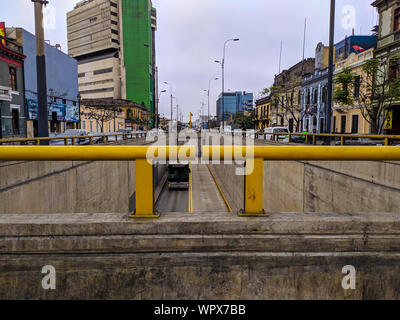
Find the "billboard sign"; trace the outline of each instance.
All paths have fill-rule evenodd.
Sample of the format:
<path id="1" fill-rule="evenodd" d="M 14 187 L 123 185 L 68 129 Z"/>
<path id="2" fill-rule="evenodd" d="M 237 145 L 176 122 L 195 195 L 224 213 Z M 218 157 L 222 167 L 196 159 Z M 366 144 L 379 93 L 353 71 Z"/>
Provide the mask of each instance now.
<path id="1" fill-rule="evenodd" d="M 66 115 L 66 106 L 61 104 L 59 104 L 51 103 L 48 107 L 48 120 L 51 121 L 53 120 L 53 113 L 55 113 L 57 120 L 61 122 L 65 121 Z M 36 100 L 28 99 L 27 98 L 28 116 L 28 120 L 38 120 L 38 104 Z"/>
<path id="2" fill-rule="evenodd" d="M 2 37 L 0 41 L 0 45 L 2 46 L 6 46 L 6 41 L 2 38 L 5 38 L 6 37 L 5 30 L 6 32 L 5 27 L 5 22 L 0 22 L 0 36 Z"/>
<path id="3" fill-rule="evenodd" d="M 78 122 L 80 121 L 79 106 L 69 106 L 67 105 L 65 109 L 65 121 L 70 122 Z"/>

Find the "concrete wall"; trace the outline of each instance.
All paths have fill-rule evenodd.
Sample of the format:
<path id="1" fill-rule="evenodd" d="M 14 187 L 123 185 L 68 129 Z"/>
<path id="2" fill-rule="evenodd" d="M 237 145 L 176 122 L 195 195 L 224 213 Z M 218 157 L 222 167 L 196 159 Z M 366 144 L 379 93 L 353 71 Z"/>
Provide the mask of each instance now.
<path id="1" fill-rule="evenodd" d="M 178 213 L 165 215 L 154 223 L 130 219 L 124 214 L 116 214 L 0 215 L 0 299 L 224 299 L 400 299 L 400 216 L 393 214 L 334 215 L 310 214 L 305 215 L 276 213 L 267 218 L 241 218 L 233 214 L 223 213 L 203 213 L 187 215 Z M 44 265 L 53 265 L 56 271 L 56 290 L 44 290 L 41 284 L 44 276 L 41 272 Z M 356 273 L 356 290 L 344 290 L 341 284 L 344 276 L 341 269 L 347 265 L 355 266 Z"/>
<path id="2" fill-rule="evenodd" d="M 400 212 L 400 163 L 396 162 L 299 162 L 265 161 L 264 166 L 264 209 L 268 212 L 321 212 L 332 213 L 385 212 Z M 243 177 L 235 176 L 235 165 L 213 165 L 211 167 L 229 202 L 235 211 L 243 209 Z"/>
<path id="3" fill-rule="evenodd" d="M 135 190 L 135 162 L 81 162 L 69 161 L 67 162 L 0 162 L 0 213 L 65 213 L 98 212 L 129 212 L 130 202 Z"/>

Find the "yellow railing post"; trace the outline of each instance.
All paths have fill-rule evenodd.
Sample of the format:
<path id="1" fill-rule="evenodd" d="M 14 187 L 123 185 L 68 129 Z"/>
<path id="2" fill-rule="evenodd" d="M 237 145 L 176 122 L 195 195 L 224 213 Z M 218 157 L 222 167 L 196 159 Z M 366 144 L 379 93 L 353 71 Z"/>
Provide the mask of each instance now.
<path id="1" fill-rule="evenodd" d="M 341 146 L 344 146 L 345 142 L 344 136 L 341 136 Z"/>
<path id="2" fill-rule="evenodd" d="M 263 158 L 256 158 L 254 159 L 248 159 L 246 162 L 246 172 L 244 188 L 245 188 L 244 197 L 244 210 L 241 210 L 239 216 L 264 216 L 266 215 L 263 209 Z"/>
<path id="3" fill-rule="evenodd" d="M 159 214 L 155 213 L 154 206 L 154 188 L 153 167 L 152 163 L 149 163 L 150 160 L 143 159 L 139 159 L 135 161 L 135 196 L 136 208 L 134 212 L 131 217 L 138 218 L 155 218 L 159 217 Z"/>
<path id="4" fill-rule="evenodd" d="M 385 146 L 389 146 L 389 139 L 387 138 L 385 138 L 384 143 Z"/>
<path id="5" fill-rule="evenodd" d="M 70 140 L 72 140 L 72 145 L 75 145 L 75 138 L 74 137 Z"/>
<path id="6" fill-rule="evenodd" d="M 305 144 L 308 144 L 308 135 L 305 135 Z"/>

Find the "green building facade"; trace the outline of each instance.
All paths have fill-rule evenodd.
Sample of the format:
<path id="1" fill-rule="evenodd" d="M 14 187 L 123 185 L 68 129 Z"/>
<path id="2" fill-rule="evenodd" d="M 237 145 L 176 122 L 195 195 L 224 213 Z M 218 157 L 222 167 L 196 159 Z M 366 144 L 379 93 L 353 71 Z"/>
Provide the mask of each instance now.
<path id="1" fill-rule="evenodd" d="M 155 12 L 150 0 L 121 0 L 122 9 L 123 42 L 124 50 L 124 63 L 126 74 L 126 99 L 142 104 L 153 114 L 155 113 L 155 102 L 156 97 L 154 88 L 155 84 L 154 78 L 155 74 L 154 55 L 155 53 L 153 40 L 154 36 L 154 31 L 152 27 L 152 12 Z M 154 124 L 154 117 L 152 117 L 152 127 Z"/>

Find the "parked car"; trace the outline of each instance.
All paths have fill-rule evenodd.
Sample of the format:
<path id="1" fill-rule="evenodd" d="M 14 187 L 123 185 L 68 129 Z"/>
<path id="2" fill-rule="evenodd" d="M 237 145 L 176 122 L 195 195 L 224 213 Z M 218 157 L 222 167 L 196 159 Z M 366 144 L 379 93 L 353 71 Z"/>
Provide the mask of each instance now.
<path id="1" fill-rule="evenodd" d="M 287 143 L 289 142 L 289 136 L 285 134 L 287 134 L 289 133 L 289 129 L 286 127 L 271 127 L 264 129 L 265 137 L 266 140 L 274 141 L 274 139 L 277 139 L 277 141 Z M 280 134 L 276 137 L 278 138 L 274 138 L 274 134 Z M 264 138 L 263 135 L 260 135 L 260 138 Z"/>
<path id="2" fill-rule="evenodd" d="M 58 136 L 67 137 L 79 137 L 88 136 L 88 134 L 86 130 L 80 129 L 67 129 L 65 132 Z M 86 139 L 84 138 L 79 138 L 78 141 L 78 143 L 82 143 L 86 141 Z"/>

